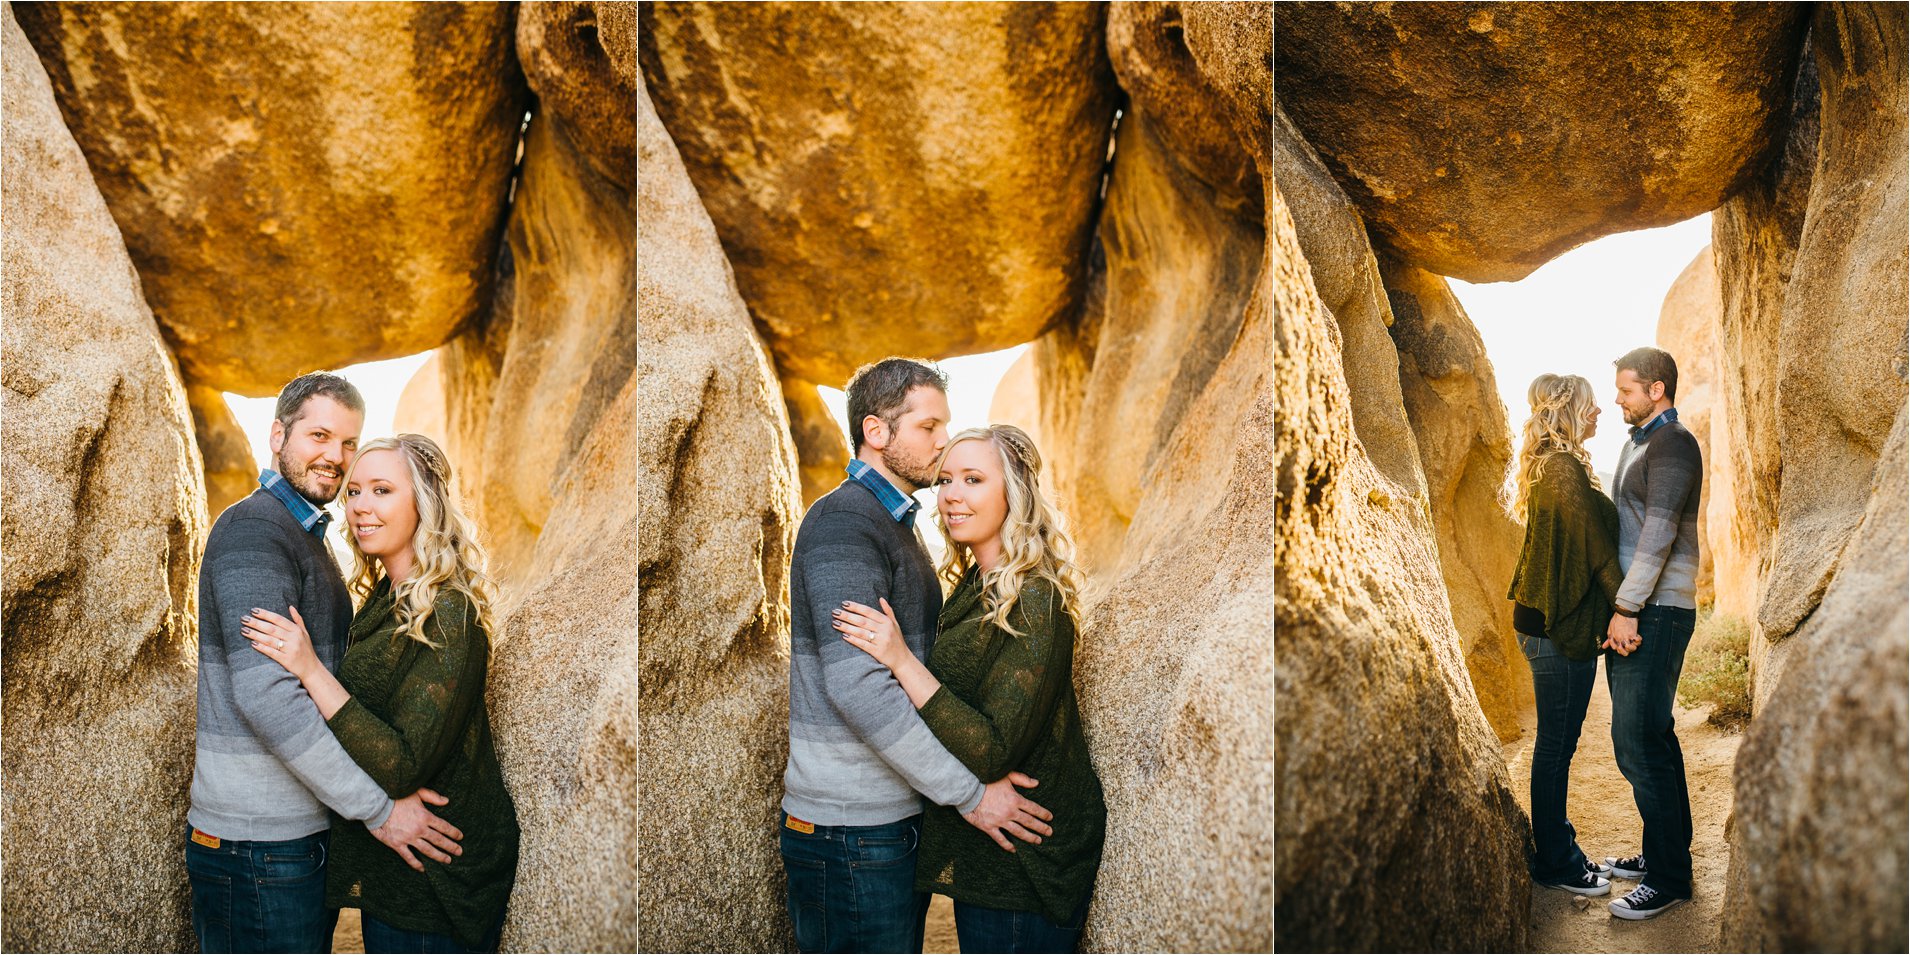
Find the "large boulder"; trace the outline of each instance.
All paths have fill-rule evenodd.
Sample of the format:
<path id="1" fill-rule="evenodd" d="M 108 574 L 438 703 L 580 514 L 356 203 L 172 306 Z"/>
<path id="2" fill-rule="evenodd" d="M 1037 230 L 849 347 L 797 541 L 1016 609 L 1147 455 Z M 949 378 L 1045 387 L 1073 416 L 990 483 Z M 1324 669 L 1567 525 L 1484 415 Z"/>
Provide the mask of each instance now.
<path id="1" fill-rule="evenodd" d="M 1700 562 L 1696 583 L 1696 599 L 1700 606 L 1715 604 L 1716 538 L 1723 540 L 1727 534 L 1714 532 L 1711 511 L 1720 505 L 1715 478 L 1730 471 L 1719 461 L 1720 446 L 1713 434 L 1729 431 L 1718 397 L 1718 333 L 1722 304 L 1712 250 L 1709 246 L 1702 249 L 1676 278 L 1662 302 L 1655 343 L 1673 356 L 1679 373 L 1675 400 L 1682 423 L 1699 442 L 1704 469 L 1698 519 Z M 1740 575 L 1737 585 L 1745 584 L 1741 575 L 1748 569 L 1735 560 L 1727 569 Z M 1728 497 L 1721 505 L 1730 508 Z"/>
<path id="2" fill-rule="evenodd" d="M 1257 951 L 1270 946 L 1271 862 L 1266 839 L 1272 787 L 1270 696 L 1272 672 L 1265 648 L 1271 541 L 1262 487 L 1271 414 L 1265 362 L 1268 322 L 1261 229 L 1217 206 L 1213 189 L 1180 168 L 1143 112 L 1124 118 L 1100 236 L 1106 253 L 1105 306 L 1088 325 L 1042 338 L 1035 346 L 1043 412 L 1040 423 L 1063 502 L 1100 599 L 1087 603 L 1075 677 L 1107 802 L 1109 832 L 1084 945 L 1091 950 Z M 1195 854 L 1173 849 L 1190 843 L 1211 847 Z"/>
<path id="3" fill-rule="evenodd" d="M 1281 53 L 1275 65 L 1281 104 L 1328 163 L 1377 235 L 1411 265 L 1473 282 L 1517 280 L 1560 253 L 1600 235 L 1680 222 L 1715 207 L 1759 167 L 1778 137 L 1807 12 L 1806 5 L 1783 3 L 1629 3 L 1620 17 L 1597 5 L 1499 3 L 1377 4 L 1295 2 L 1275 6 Z"/>
<path id="4" fill-rule="evenodd" d="M 19 12 L 144 280 L 146 295 L 189 381 L 260 397 L 305 371 L 409 354 L 437 345 L 486 308 L 526 98 L 512 43 L 513 6 L 498 4 L 226 4 L 49 3 L 24 5 Z"/>
<path id="5" fill-rule="evenodd" d="M 802 504 L 804 508 L 845 480 L 849 454 L 845 425 L 823 402 L 817 385 L 783 377 L 781 384 L 782 394 L 799 463 Z"/>
<path id="6" fill-rule="evenodd" d="M 638 495 L 639 606 L 640 788 L 651 821 L 637 847 L 638 889 L 644 899 L 638 928 L 646 951 L 781 951 L 794 945 L 775 833 L 788 740 L 788 563 L 799 513 L 797 466 L 773 365 L 753 328 L 709 216 L 646 93 L 637 101 L 641 178 L 638 185 L 640 280 L 638 300 L 640 410 L 637 423 Z"/>
<path id="7" fill-rule="evenodd" d="M 1905 51 L 1910 48 L 1910 14 L 1895 4 L 1847 4 L 1816 7 L 1810 33 L 1819 108 L 1816 122 L 1796 121 L 1783 157 L 1714 230 L 1725 303 L 1724 350 L 1763 336 L 1762 362 L 1738 374 L 1770 373 L 1778 397 L 1730 409 L 1747 417 L 1736 431 L 1754 436 L 1753 452 L 1782 447 L 1781 476 L 1753 475 L 1748 503 L 1761 518 L 1761 599 L 1753 648 L 1754 718 L 1737 762 L 1733 853 L 1724 943 L 1753 949 L 1900 950 L 1906 945 L 1905 685 L 1905 410 L 1910 358 L 1910 263 L 1906 141 L 1910 110 Z"/>
<path id="8" fill-rule="evenodd" d="M 536 92 L 539 110 L 559 117 L 596 173 L 628 190 L 634 187 L 636 171 L 634 116 L 631 106 L 636 95 L 636 45 L 634 4 L 625 2 L 538 1 L 518 3 L 515 49 Z"/>
<path id="9" fill-rule="evenodd" d="M 1512 456 L 1511 431 L 1483 340 L 1443 278 L 1387 258 L 1381 259 L 1381 273 L 1392 314 L 1391 334 L 1399 354 L 1400 389 L 1413 430 L 1432 515 L 1443 578 L 1467 670 L 1485 716 L 1501 741 L 1518 738 L 1522 716 L 1530 712 L 1534 699 L 1531 672 L 1512 629 L 1512 603 L 1506 597 L 1523 543 L 1523 528 L 1507 514 L 1498 496 Z"/>
<path id="10" fill-rule="evenodd" d="M 1906 413 L 1901 410 L 1873 475 L 1866 510 L 1821 603 L 1792 641 L 1804 645 L 1747 730 L 1736 761 L 1730 885 L 1722 932 L 1722 951 L 1905 951 L 1910 942 L 1905 903 L 1910 887 L 1906 832 L 1910 832 L 1910 755 L 1905 752 L 1910 723 L 1905 688 L 1910 672 L 1910 618 L 1905 551 L 1910 545 L 1906 472 Z"/>
<path id="11" fill-rule="evenodd" d="M 6 767 L 0 846 L 8 867 L 0 897 L 0 947 L 15 951 L 183 951 L 193 946 L 183 845 L 193 751 L 197 569 L 208 524 L 201 467 L 185 388 L 141 293 L 139 277 L 81 151 L 63 123 L 47 76 L 9 6 L 0 15 L 0 154 L 0 301 L 5 413 L 0 445 L 0 547 L 6 554 L 0 584 L 0 759 Z"/>
<path id="12" fill-rule="evenodd" d="M 1333 317 L 1323 306 L 1278 185 L 1270 205 L 1275 310 L 1274 585 L 1276 691 L 1281 711 L 1276 726 L 1276 949 L 1518 949 L 1528 942 L 1530 885 L 1523 860 L 1528 828 L 1462 660 L 1430 521 L 1413 491 L 1386 477 L 1368 458 L 1357 435 Z"/>
<path id="13" fill-rule="evenodd" d="M 1080 308 L 1116 93 L 1103 42 L 1104 7 L 1097 4 L 708 4 L 666 2 L 643 5 L 640 56 L 644 79 L 723 240 L 742 294 L 787 378 L 837 384 L 866 362 L 897 353 L 943 357 L 996 350 L 1030 340 Z"/>

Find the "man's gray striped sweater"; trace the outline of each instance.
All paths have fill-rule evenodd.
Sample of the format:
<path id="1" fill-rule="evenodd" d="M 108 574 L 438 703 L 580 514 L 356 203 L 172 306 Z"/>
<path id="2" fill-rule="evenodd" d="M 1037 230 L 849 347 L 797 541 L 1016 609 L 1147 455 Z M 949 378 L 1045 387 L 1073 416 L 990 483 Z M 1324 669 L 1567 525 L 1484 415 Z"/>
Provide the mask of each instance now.
<path id="1" fill-rule="evenodd" d="M 1696 580 L 1699 567 L 1698 513 L 1703 475 L 1701 453 L 1695 437 L 1680 423 L 1672 419 L 1653 429 L 1643 444 L 1627 439 L 1614 475 L 1613 498 L 1620 519 L 1619 562 L 1625 577 L 1615 600 L 1620 608 L 1635 613 L 1647 604 L 1696 609 Z"/>
<path id="2" fill-rule="evenodd" d="M 327 807 L 376 829 L 387 820 L 394 803 L 342 748 L 299 680 L 273 660 L 253 649 L 242 631 L 242 620 L 257 606 L 287 616 L 289 606 L 297 606 L 321 663 L 334 672 L 341 660 L 353 607 L 338 568 L 320 536 L 304 531 L 284 504 L 262 489 L 227 508 L 216 521 L 207 541 L 199 588 L 200 635 L 195 764 L 188 824 L 224 840 L 279 841 L 304 837 L 329 827 Z"/>
<path id="3" fill-rule="evenodd" d="M 798 533 L 791 566 L 790 748 L 782 808 L 792 816 L 815 824 L 862 826 L 891 823 L 921 813 L 920 793 L 937 803 L 971 812 L 983 798 L 984 785 L 937 741 L 888 669 L 833 630 L 831 612 L 847 599 L 880 609 L 879 598 L 886 598 L 898 616 L 908 648 L 919 658 L 926 658 L 935 637 L 942 596 L 929 556 L 910 522 L 899 522 L 880 505 L 871 489 L 847 479 L 808 510 Z"/>

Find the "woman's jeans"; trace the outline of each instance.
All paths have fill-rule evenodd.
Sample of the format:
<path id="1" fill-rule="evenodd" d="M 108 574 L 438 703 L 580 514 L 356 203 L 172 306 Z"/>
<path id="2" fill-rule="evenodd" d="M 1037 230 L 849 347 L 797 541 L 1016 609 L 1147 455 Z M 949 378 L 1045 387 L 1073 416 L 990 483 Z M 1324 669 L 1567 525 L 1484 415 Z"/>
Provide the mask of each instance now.
<path id="1" fill-rule="evenodd" d="M 503 919 L 501 915 L 481 947 L 474 949 L 466 947 L 452 936 L 395 928 L 361 911 L 361 923 L 365 951 L 370 955 L 383 955 L 387 953 L 431 953 L 435 955 L 462 955 L 466 953 L 494 953 L 498 951 Z"/>
<path id="2" fill-rule="evenodd" d="M 1672 709 L 1684 657 L 1695 626 L 1696 610 L 1647 604 L 1638 616 L 1640 646 L 1626 657 L 1607 651 L 1607 677 L 1613 708 L 1612 736 L 1619 769 L 1631 784 L 1643 827 L 1642 851 L 1648 871 L 1642 883 L 1676 898 L 1691 897 L 1693 827 L 1685 769 Z"/>
<path id="3" fill-rule="evenodd" d="M 921 952 L 930 895 L 914 890 L 916 861 L 921 829 L 921 815 L 876 826 L 828 826 L 794 822 L 813 831 L 802 832 L 785 813 L 781 814 L 780 847 L 787 876 L 788 906 L 799 952 Z"/>
<path id="4" fill-rule="evenodd" d="M 220 840 L 217 849 L 193 840 L 191 826 L 186 827 L 186 865 L 190 883 L 193 926 L 202 952 L 330 952 L 338 911 L 325 906 L 326 869 L 329 828 L 299 839 L 280 841 L 248 841 Z"/>
<path id="5" fill-rule="evenodd" d="M 1085 898 L 1065 926 L 1057 925 L 1038 912 L 1001 910 L 955 901 L 953 906 L 960 951 L 965 952 L 1008 953 L 1071 953 L 1077 950 L 1089 905 Z"/>
<path id="6" fill-rule="evenodd" d="M 1532 671 L 1538 726 L 1531 761 L 1530 802 L 1534 847 L 1528 871 L 1540 883 L 1580 882 L 1585 871 L 1586 856 L 1575 841 L 1575 829 L 1567 818 L 1567 797 L 1571 763 L 1597 675 L 1598 658 L 1581 662 L 1564 657 L 1551 639 L 1518 633 L 1518 641 Z"/>

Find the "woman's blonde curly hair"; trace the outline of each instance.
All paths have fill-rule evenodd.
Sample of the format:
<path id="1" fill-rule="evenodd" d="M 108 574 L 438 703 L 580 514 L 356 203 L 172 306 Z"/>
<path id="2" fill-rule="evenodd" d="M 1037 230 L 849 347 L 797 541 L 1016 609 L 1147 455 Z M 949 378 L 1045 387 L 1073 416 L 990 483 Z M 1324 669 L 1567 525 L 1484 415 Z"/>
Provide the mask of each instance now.
<path id="1" fill-rule="evenodd" d="M 372 440 L 359 448 L 352 467 L 353 472 L 368 452 L 394 450 L 405 463 L 411 480 L 419 522 L 412 538 L 414 564 L 411 574 L 393 588 L 401 633 L 432 648 L 439 646 L 424 634 L 438 595 L 447 588 L 468 598 L 487 637 L 492 632 L 494 583 L 487 574 L 487 557 L 472 521 L 462 512 L 448 459 L 438 444 L 424 436 L 409 433 Z M 386 575 L 381 563 L 366 557 L 354 535 L 348 534 L 354 557 L 350 591 L 363 600 Z M 343 503 L 351 480 L 349 471 L 339 493 Z"/>
<path id="2" fill-rule="evenodd" d="M 1074 560 L 1075 549 L 1063 516 L 1046 497 L 1040 486 L 1041 459 L 1030 437 L 1016 426 L 997 424 L 986 428 L 966 429 L 950 439 L 935 467 L 939 474 L 953 448 L 966 441 L 987 441 L 996 451 L 1002 463 L 1007 510 L 1001 531 L 1002 553 L 995 566 L 981 575 L 987 620 L 1008 634 L 1020 636 L 1007 620 L 1025 581 L 1031 574 L 1053 584 L 1066 611 L 1079 622 L 1077 607 L 1082 587 L 1082 575 Z M 946 521 L 938 515 L 937 524 L 946 543 L 939 572 L 950 585 L 958 583 L 975 562 L 969 548 L 950 537 Z"/>
<path id="3" fill-rule="evenodd" d="M 1500 495 L 1502 504 L 1511 518 L 1522 526 L 1525 522 L 1529 489 L 1538 478 L 1549 455 L 1561 451 L 1572 455 L 1583 467 L 1593 487 L 1601 488 L 1590 457 L 1583 444 L 1596 398 L 1590 381 L 1578 375 L 1556 375 L 1547 373 L 1536 377 L 1528 388 L 1528 400 L 1533 412 L 1524 424 L 1520 448 Z"/>

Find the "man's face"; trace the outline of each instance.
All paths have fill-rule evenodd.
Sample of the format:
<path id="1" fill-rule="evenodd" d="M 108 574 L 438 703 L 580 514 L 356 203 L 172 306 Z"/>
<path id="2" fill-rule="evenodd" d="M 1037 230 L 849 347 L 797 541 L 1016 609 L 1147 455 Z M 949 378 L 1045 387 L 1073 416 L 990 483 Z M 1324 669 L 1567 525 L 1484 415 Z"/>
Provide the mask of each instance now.
<path id="1" fill-rule="evenodd" d="M 351 462 L 362 429 L 363 417 L 325 394 L 306 399 L 290 429 L 274 419 L 270 443 L 274 458 L 274 468 L 303 496 L 315 504 L 323 505 L 336 497 L 342 475 Z"/>
<path id="2" fill-rule="evenodd" d="M 1638 426 L 1643 424 L 1653 416 L 1656 401 L 1651 395 L 1654 388 L 1662 393 L 1662 383 L 1644 383 L 1631 369 L 1620 369 L 1616 377 L 1617 395 L 1616 402 L 1621 409 L 1627 425 Z"/>
<path id="3" fill-rule="evenodd" d="M 902 411 L 881 450 L 883 464 L 893 474 L 917 490 L 931 485 L 934 480 L 934 464 L 948 440 L 947 424 L 950 416 L 946 395 L 941 389 L 921 384 L 910 391 Z"/>

